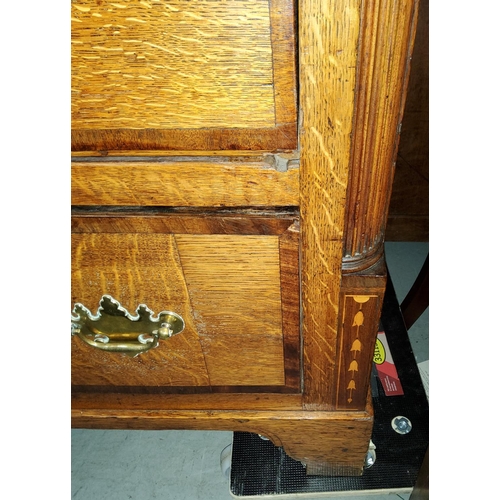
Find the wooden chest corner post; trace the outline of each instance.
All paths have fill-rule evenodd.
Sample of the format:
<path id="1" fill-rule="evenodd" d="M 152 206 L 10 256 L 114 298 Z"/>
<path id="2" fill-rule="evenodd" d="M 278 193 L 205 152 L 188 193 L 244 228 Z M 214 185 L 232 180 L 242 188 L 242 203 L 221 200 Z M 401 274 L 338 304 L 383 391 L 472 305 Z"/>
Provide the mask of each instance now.
<path id="1" fill-rule="evenodd" d="M 354 421 L 359 449 L 367 450 L 373 419 L 370 403 L 369 384 L 373 354 L 386 282 L 386 271 L 383 246 L 385 229 L 417 18 L 418 0 L 401 0 L 379 1 L 345 0 L 333 2 L 302 0 L 299 4 L 300 103 L 303 121 L 300 131 L 301 159 L 300 181 L 301 191 L 300 202 L 302 237 L 302 295 L 304 362 L 304 408 L 312 411 L 365 412 L 366 422 Z M 348 468 L 350 474 L 362 473 L 361 453 L 356 464 Z M 324 470 L 320 465 L 312 468 L 311 472 Z"/>

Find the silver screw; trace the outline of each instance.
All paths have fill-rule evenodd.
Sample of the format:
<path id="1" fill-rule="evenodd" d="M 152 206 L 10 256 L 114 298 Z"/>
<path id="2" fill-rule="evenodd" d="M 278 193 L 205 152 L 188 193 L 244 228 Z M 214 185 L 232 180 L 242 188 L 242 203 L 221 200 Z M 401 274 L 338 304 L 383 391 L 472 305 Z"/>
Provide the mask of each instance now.
<path id="1" fill-rule="evenodd" d="M 391 423 L 392 427 L 397 433 L 402 434 L 407 434 L 411 431 L 412 427 L 411 421 L 406 417 L 402 416 L 396 416 L 398 417 L 394 417 Z"/>

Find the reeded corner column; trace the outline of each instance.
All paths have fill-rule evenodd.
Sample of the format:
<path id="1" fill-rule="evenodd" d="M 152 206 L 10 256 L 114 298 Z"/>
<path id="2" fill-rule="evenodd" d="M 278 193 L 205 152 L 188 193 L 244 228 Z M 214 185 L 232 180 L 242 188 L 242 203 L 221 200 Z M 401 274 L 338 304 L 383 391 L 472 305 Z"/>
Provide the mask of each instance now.
<path id="1" fill-rule="evenodd" d="M 416 23 L 418 0 L 341 0 L 335 1 L 299 0 L 299 20 L 300 136 L 300 172 L 302 323 L 304 380 L 304 410 L 362 410 L 366 408 L 372 357 L 386 280 L 386 273 L 383 255 L 383 243 L 401 121 Z"/>
<path id="2" fill-rule="evenodd" d="M 353 133 L 346 204 L 338 337 L 337 343 L 336 392 L 335 408 L 347 410 L 358 410 L 364 408 L 369 384 L 372 361 L 387 276 L 384 254 L 384 238 L 408 79 L 417 18 L 418 0 L 363 1 L 362 8 Z"/>

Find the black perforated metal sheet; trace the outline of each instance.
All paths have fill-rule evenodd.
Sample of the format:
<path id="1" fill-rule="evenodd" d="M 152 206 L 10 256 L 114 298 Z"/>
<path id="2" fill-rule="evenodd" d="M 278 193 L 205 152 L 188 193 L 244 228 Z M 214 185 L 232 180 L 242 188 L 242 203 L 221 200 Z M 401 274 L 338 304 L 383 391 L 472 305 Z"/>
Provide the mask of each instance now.
<path id="1" fill-rule="evenodd" d="M 428 445 L 428 402 L 391 281 L 389 276 L 382 313 L 382 323 L 404 392 L 403 396 L 386 396 L 374 370 L 372 378 L 372 391 L 375 416 L 372 440 L 376 447 L 376 463 L 359 477 L 307 476 L 303 465 L 287 456 L 282 449 L 252 433 L 234 432 L 231 473 L 230 490 L 235 497 L 243 497 L 324 493 L 398 490 L 413 488 Z M 403 435 L 394 432 L 391 423 L 393 418 L 402 415 L 411 421 L 412 431 Z"/>

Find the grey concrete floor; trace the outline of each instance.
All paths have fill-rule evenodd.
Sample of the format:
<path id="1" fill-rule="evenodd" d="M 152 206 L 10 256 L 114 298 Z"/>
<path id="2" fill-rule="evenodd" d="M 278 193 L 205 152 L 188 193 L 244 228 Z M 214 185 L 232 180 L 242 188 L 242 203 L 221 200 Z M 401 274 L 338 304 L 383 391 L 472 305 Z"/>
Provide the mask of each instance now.
<path id="1" fill-rule="evenodd" d="M 71 435 L 71 492 L 73 500 L 146 500 L 153 499 L 176 500 L 224 500 L 233 498 L 229 491 L 229 481 L 221 472 L 220 459 L 221 451 L 232 442 L 232 433 L 217 431 L 151 431 L 93 430 L 73 429 Z M 386 258 L 399 302 L 401 302 L 417 276 L 429 250 L 429 243 L 410 243 L 388 242 L 386 246 Z M 427 310 L 408 332 L 417 362 L 429 360 L 428 335 L 429 318 Z M 343 495 L 339 497 L 353 500 L 409 500 L 410 492 L 385 492 L 384 494 L 354 495 Z M 340 495 L 317 495 L 296 497 L 306 500 L 314 498 L 335 499 Z"/>

